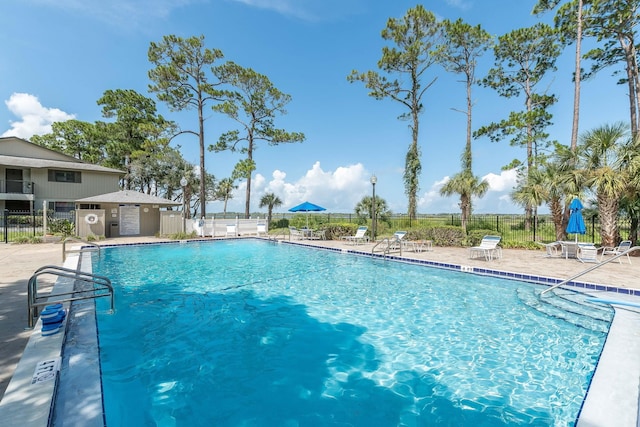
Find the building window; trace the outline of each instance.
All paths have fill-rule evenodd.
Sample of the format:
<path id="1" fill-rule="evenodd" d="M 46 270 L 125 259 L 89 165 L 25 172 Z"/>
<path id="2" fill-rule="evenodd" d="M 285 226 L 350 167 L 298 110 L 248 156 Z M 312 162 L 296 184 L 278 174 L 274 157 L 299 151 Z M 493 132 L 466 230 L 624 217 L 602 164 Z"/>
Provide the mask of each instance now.
<path id="1" fill-rule="evenodd" d="M 49 202 L 49 210 L 50 210 L 56 213 L 66 213 L 71 212 L 75 210 L 75 203 L 73 202 Z"/>
<path id="2" fill-rule="evenodd" d="M 101 209 L 101 205 L 99 204 L 81 204 L 80 203 L 79 208 L 80 209 L 96 210 Z"/>
<path id="3" fill-rule="evenodd" d="M 52 182 L 75 183 L 81 183 L 81 173 L 78 171 L 56 170 L 49 169 L 48 172 L 48 181 Z"/>

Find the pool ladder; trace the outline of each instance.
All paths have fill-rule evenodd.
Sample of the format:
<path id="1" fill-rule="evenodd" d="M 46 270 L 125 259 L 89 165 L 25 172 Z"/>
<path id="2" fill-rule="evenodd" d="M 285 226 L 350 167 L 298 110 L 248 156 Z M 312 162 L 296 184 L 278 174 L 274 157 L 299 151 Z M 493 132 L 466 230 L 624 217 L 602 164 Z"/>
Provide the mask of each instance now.
<path id="1" fill-rule="evenodd" d="M 540 293 L 541 296 L 548 292 L 553 290 L 568 283 L 577 278 L 615 260 L 618 260 L 619 258 L 637 250 L 640 250 L 640 246 L 633 246 L 627 250 L 608 259 L 592 266 L 567 279 L 566 279 L 559 283 L 552 286 L 545 290 Z"/>
<path id="2" fill-rule="evenodd" d="M 87 251 L 96 251 L 100 252 L 100 246 L 94 243 L 89 242 L 78 238 L 72 237 L 68 237 L 63 241 L 62 246 L 62 261 L 64 262 L 66 259 L 67 252 L 74 253 L 81 253 Z M 73 242 L 79 242 L 89 246 L 90 247 L 81 247 L 80 249 L 76 249 L 67 251 L 66 246 L 67 242 Z"/>
<path id="3" fill-rule="evenodd" d="M 399 250 L 400 251 L 399 255 L 402 256 L 402 249 L 403 245 L 401 241 L 397 239 L 384 238 L 376 243 L 373 247 L 371 253 L 374 254 L 377 247 L 386 243 L 386 246 L 382 248 L 384 259 L 388 256 L 391 250 L 397 248 L 391 244 L 397 243 Z"/>
<path id="4" fill-rule="evenodd" d="M 38 317 L 38 308 L 49 304 L 91 299 L 102 297 L 109 297 L 111 314 L 114 310 L 114 291 L 110 279 L 104 276 L 94 274 L 52 265 L 46 265 L 35 271 L 28 282 L 28 327 L 33 328 L 35 319 Z M 39 295 L 38 290 L 38 278 L 46 274 L 75 280 L 74 286 L 74 290 L 67 292 L 55 293 L 51 292 L 46 295 Z M 78 282 L 91 284 L 90 288 L 86 289 L 82 288 L 75 288 Z"/>

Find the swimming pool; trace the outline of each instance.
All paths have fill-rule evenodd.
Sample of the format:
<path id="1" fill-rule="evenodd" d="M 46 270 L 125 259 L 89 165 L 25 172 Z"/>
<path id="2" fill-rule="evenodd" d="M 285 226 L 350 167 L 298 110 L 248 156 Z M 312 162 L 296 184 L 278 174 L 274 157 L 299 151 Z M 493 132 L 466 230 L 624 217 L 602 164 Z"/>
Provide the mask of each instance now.
<path id="1" fill-rule="evenodd" d="M 94 262 L 94 272 L 108 275 L 116 286 L 117 313 L 98 316 L 105 406 L 108 425 L 360 425 L 365 426 L 426 425 L 574 425 L 606 337 L 601 321 L 581 326 L 543 314 L 522 302 L 541 288 L 536 285 L 331 252 L 245 240 L 230 240 L 217 242 L 108 248 Z"/>

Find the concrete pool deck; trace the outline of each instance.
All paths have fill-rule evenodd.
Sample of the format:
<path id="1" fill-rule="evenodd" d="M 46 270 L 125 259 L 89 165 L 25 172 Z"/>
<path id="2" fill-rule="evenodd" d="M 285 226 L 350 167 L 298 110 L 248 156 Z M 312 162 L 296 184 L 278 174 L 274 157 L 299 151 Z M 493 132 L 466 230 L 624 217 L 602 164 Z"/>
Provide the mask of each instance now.
<path id="1" fill-rule="evenodd" d="M 616 312 L 616 319 L 607 340 L 607 344 L 587 399 L 596 404 L 585 403 L 579 426 L 636 425 L 638 398 L 638 383 L 640 376 L 640 316 L 637 309 L 620 307 Z M 62 246 L 59 242 L 38 244 L 0 244 L 0 340 L 0 397 L 4 393 L 31 333 L 27 330 L 26 289 L 28 280 L 36 269 L 45 265 L 62 265 Z M 468 259 L 468 248 L 435 247 L 433 251 L 417 253 L 403 250 L 403 258 L 454 264 L 472 267 L 565 279 L 585 270 L 594 264 L 584 264 L 574 259 L 546 258 L 544 251 L 503 249 L 503 257 L 489 262 L 482 259 Z M 624 258 L 621 264 L 612 262 L 580 277 L 578 281 L 614 286 L 624 290 L 640 289 L 640 258 L 632 258 L 631 266 Z M 307 245 L 329 247 L 335 249 L 370 253 L 374 244 L 350 245 L 340 241 L 295 241 Z M 103 240 L 97 244 L 161 243 L 167 239 L 145 238 L 120 238 Z M 605 399 L 616 401 L 627 409 L 617 414 L 601 414 L 598 408 Z M 627 295 L 617 295 L 606 292 L 603 297 L 620 300 L 632 298 Z M 614 369 L 622 365 L 628 367 L 623 370 Z"/>

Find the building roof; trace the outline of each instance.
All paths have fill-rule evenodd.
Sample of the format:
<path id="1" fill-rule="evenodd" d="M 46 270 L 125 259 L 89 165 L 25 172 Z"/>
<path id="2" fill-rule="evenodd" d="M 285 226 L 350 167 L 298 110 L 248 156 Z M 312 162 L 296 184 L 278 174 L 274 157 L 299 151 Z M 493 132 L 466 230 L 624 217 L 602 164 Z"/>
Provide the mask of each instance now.
<path id="1" fill-rule="evenodd" d="M 82 162 L 70 162 L 55 160 L 51 160 L 2 155 L 0 155 L 0 165 L 9 165 L 17 167 L 25 167 L 37 169 L 50 168 L 73 170 L 82 170 L 89 171 L 110 173 L 125 174 L 125 172 L 120 170 Z"/>
<path id="2" fill-rule="evenodd" d="M 158 205 L 163 207 L 172 206 L 178 206 L 182 204 L 182 202 L 178 202 L 162 198 L 131 190 L 124 190 L 85 198 L 76 200 L 76 203 L 100 203 L 123 204 L 145 204 Z"/>

